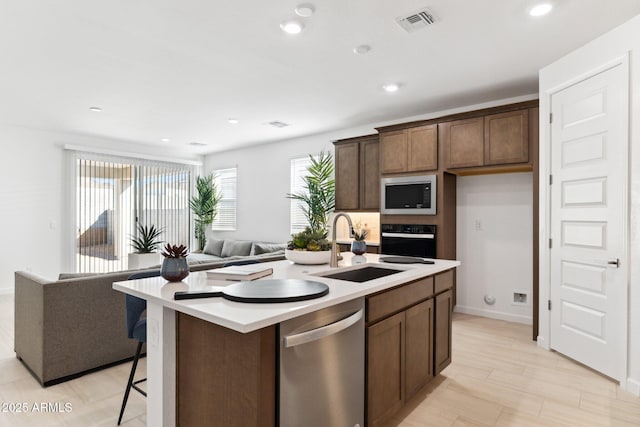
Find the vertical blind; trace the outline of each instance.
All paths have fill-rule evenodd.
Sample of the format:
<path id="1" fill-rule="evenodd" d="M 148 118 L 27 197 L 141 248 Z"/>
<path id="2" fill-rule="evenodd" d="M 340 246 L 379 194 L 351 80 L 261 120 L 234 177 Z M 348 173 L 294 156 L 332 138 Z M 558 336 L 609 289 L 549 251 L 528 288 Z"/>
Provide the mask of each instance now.
<path id="1" fill-rule="evenodd" d="M 214 172 L 216 186 L 220 194 L 221 198 L 218 207 L 218 212 L 212 224 L 212 230 L 236 230 L 236 207 L 237 167 L 215 170 Z"/>
<path id="2" fill-rule="evenodd" d="M 311 160 L 309 156 L 299 158 L 291 159 L 291 180 L 290 178 L 291 189 L 290 194 L 308 193 L 308 191 L 305 187 L 304 179 L 308 174 L 307 168 L 311 165 Z M 291 199 L 290 209 L 291 233 L 294 234 L 304 230 L 309 224 L 302 207 L 299 201 Z"/>
<path id="3" fill-rule="evenodd" d="M 104 272 L 126 270 L 128 266 L 128 254 L 134 251 L 131 245 L 131 236 L 137 236 L 136 223 L 148 227 L 152 225 L 161 230 L 160 240 L 167 243 L 189 245 L 191 236 L 191 216 L 188 202 L 191 195 L 192 176 L 196 172 L 194 166 L 108 156 L 90 153 L 75 152 L 75 232 L 75 270 L 79 272 Z"/>

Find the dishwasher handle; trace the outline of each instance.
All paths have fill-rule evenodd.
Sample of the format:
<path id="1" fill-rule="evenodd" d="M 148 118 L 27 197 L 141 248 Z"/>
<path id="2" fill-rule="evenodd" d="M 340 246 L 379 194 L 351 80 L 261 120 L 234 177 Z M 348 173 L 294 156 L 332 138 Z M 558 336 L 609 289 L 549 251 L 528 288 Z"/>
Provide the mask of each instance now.
<path id="1" fill-rule="evenodd" d="M 285 336 L 283 340 L 284 347 L 288 348 L 296 346 L 318 340 L 337 333 L 348 328 L 359 321 L 363 315 L 363 308 L 355 313 L 345 318 L 330 324 L 314 329 L 296 334 Z"/>

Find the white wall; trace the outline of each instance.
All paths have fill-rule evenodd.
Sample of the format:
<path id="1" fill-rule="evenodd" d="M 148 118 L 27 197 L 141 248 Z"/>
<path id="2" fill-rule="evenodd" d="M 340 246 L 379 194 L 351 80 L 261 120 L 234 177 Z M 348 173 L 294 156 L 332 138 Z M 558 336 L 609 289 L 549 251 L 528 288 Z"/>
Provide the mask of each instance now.
<path id="1" fill-rule="evenodd" d="M 533 192 L 532 173 L 516 173 L 512 174 L 457 177 L 457 258 L 462 264 L 457 270 L 457 300 L 455 311 L 464 313 L 530 324 L 532 323 L 532 196 Z M 513 305 L 513 292 L 527 293 L 527 303 Z M 492 306 L 484 301 L 485 294 L 496 298 Z"/>
<path id="2" fill-rule="evenodd" d="M 640 15 L 628 22 L 580 48 L 540 71 L 541 118 L 548 117 L 549 107 L 549 93 L 568 82 L 617 58 L 630 53 L 630 102 L 630 201 L 629 264 L 630 268 L 628 314 L 628 367 L 627 389 L 640 396 L 640 162 L 640 76 Z M 540 300 L 545 302 L 549 294 L 549 289 L 546 259 L 548 253 L 544 244 L 548 236 L 544 220 L 547 208 L 546 201 L 546 187 L 543 181 L 548 169 L 549 130 L 546 120 L 541 120 L 540 139 L 540 151 L 541 183 L 540 206 L 541 224 L 539 232 L 541 244 L 540 261 Z M 541 304 L 539 345 L 548 346 L 547 340 L 549 327 L 548 313 L 544 308 L 545 304 Z"/>
<path id="3" fill-rule="evenodd" d="M 74 206 L 67 201 L 67 172 L 63 144 L 70 144 L 166 157 L 168 161 L 177 157 L 185 159 L 201 160 L 200 156 L 184 155 L 177 150 L 171 150 L 91 137 L 0 125 L 0 145 L 3 149 L 0 161 L 0 234 L 4 248 L 0 261 L 0 292 L 12 292 L 14 284 L 13 273 L 18 270 L 30 271 L 54 280 L 60 272 L 70 270 L 67 239 L 63 239 L 68 230 L 67 221 Z"/>

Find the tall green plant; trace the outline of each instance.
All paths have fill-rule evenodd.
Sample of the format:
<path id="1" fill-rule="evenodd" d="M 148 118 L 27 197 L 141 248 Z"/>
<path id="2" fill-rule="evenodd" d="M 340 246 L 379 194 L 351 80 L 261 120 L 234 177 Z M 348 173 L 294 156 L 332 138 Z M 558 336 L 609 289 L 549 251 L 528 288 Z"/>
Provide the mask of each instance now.
<path id="1" fill-rule="evenodd" d="M 328 216 L 333 210 L 335 206 L 335 194 L 334 163 L 331 153 L 322 151 L 317 158 L 309 155 L 311 163 L 307 169 L 308 175 L 303 178 L 305 191 L 292 194 L 288 192 L 287 197 L 300 202 L 300 206 L 309 223 L 309 226 L 312 232 L 321 232 L 326 233 L 328 229 Z"/>
<path id="2" fill-rule="evenodd" d="M 198 176 L 196 179 L 196 194 L 189 200 L 190 207 L 195 216 L 195 236 L 198 242 L 198 246 L 201 251 L 204 249 L 206 238 L 206 229 L 214 220 L 217 214 L 218 207 L 221 197 L 218 191 L 214 175 L 210 174 L 205 176 Z"/>

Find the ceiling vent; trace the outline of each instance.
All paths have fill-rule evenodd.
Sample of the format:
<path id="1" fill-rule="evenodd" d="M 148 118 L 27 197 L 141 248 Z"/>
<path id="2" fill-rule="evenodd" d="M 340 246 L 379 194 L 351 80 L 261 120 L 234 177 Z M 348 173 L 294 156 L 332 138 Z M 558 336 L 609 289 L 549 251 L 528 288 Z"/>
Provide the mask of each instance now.
<path id="1" fill-rule="evenodd" d="M 420 10 L 409 15 L 396 18 L 396 22 L 408 33 L 412 33 L 425 28 L 435 23 L 437 20 L 433 13 L 427 8 L 424 8 Z"/>
<path id="2" fill-rule="evenodd" d="M 268 125 L 269 125 L 276 128 L 283 128 L 289 126 L 289 124 L 283 122 L 277 121 L 273 121 L 268 123 Z"/>
<path id="3" fill-rule="evenodd" d="M 207 146 L 207 144 L 199 142 L 193 141 L 195 142 L 191 142 L 187 144 L 189 145 L 199 147 Z"/>

